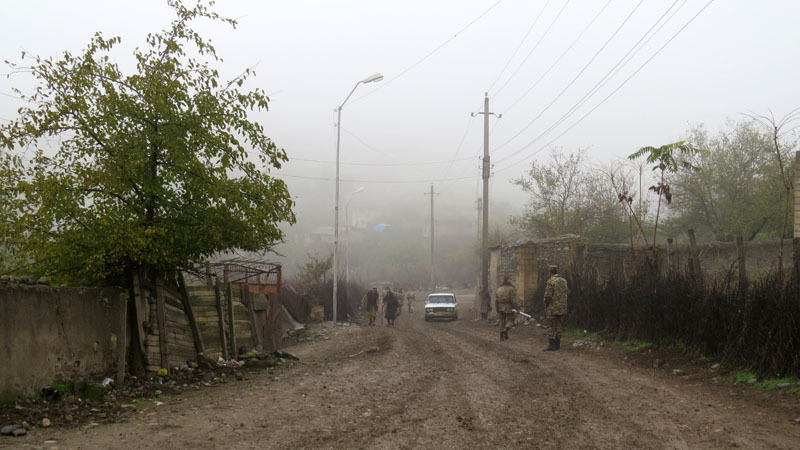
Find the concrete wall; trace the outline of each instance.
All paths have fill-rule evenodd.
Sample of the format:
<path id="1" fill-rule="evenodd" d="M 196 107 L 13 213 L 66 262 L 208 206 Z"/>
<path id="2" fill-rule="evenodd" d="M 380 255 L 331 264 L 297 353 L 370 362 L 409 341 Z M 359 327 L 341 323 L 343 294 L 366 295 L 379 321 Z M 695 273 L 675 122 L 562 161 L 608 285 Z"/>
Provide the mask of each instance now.
<path id="1" fill-rule="evenodd" d="M 114 288 L 55 288 L 46 286 L 0 285 L 0 379 L 0 397 L 27 396 L 38 393 L 41 389 L 61 380 L 79 380 L 113 374 L 119 351 L 123 349 L 125 301 L 122 291 Z"/>

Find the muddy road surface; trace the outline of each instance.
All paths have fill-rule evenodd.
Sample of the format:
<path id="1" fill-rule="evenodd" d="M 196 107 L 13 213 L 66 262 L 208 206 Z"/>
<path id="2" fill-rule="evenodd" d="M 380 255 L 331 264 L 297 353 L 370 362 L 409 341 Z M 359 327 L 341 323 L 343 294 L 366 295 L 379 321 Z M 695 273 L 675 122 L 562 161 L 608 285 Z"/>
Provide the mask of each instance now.
<path id="1" fill-rule="evenodd" d="M 422 311 L 402 314 L 395 327 L 326 326 L 329 338 L 292 345 L 285 349 L 300 358 L 300 364 L 272 373 L 261 371 L 248 373 L 243 381 L 166 398 L 140 406 L 124 421 L 91 428 L 53 428 L 33 430 L 27 437 L 0 439 L 0 447 L 29 448 L 183 448 L 206 449 L 216 448 L 447 449 L 484 448 L 651 448 L 655 449 L 756 448 L 800 448 L 800 402 L 796 396 L 770 397 L 754 389 L 677 374 L 667 370 L 631 365 L 621 350 L 607 347 L 575 347 L 565 339 L 560 352 L 541 352 L 547 338 L 539 327 L 530 324 L 513 329 L 510 341 L 500 342 L 498 328 L 472 319 L 471 300 L 461 297 L 462 318 L 454 322 L 424 322 Z"/>

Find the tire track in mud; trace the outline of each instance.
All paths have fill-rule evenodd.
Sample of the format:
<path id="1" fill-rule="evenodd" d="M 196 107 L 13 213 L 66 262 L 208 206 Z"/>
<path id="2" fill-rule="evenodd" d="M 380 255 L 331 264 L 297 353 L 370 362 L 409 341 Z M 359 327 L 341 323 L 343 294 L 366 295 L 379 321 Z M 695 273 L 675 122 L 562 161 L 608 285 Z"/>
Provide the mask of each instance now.
<path id="1" fill-rule="evenodd" d="M 521 327 L 509 342 L 499 343 L 485 325 L 466 322 L 446 330 L 456 339 L 484 349 L 506 348 L 495 352 L 508 360 L 518 361 L 523 354 L 532 367 L 525 376 L 539 380 L 553 380 L 540 393 L 552 401 L 566 398 L 569 409 L 557 408 L 555 416 L 568 422 L 545 428 L 545 432 L 555 432 L 556 439 L 549 444 L 573 448 L 587 447 L 690 448 L 795 448 L 800 439 L 800 427 L 791 426 L 785 418 L 768 409 L 753 412 L 753 406 L 747 403 L 737 405 L 729 396 L 721 397 L 701 387 L 692 386 L 675 378 L 621 365 L 601 356 L 580 352 L 571 352 L 567 345 L 560 353 L 544 353 L 534 344 L 543 341 L 544 337 L 533 328 Z M 749 410 L 756 416 L 777 416 L 762 420 L 754 427 L 755 419 L 742 412 Z M 538 416 L 539 420 L 548 421 L 548 416 Z"/>
<path id="2" fill-rule="evenodd" d="M 500 342 L 494 327 L 488 332 L 484 324 L 465 322 L 446 329 L 454 345 L 465 346 L 464 352 L 488 354 L 500 360 L 497 365 L 508 369 L 496 371 L 497 382 L 509 388 L 513 401 L 507 405 L 507 417 L 503 418 L 511 424 L 509 433 L 516 438 L 518 444 L 531 444 L 543 448 L 567 446 L 571 448 L 605 448 L 625 446 L 646 447 L 662 447 L 663 439 L 649 433 L 646 427 L 630 419 L 608 421 L 613 415 L 604 402 L 596 398 L 590 385 L 575 380 L 569 373 L 559 369 L 557 364 L 551 364 L 555 359 L 553 354 L 542 353 L 539 348 L 532 349 L 536 341 L 520 332 L 513 332 L 510 341 Z M 526 430 L 521 436 L 518 430 Z"/>

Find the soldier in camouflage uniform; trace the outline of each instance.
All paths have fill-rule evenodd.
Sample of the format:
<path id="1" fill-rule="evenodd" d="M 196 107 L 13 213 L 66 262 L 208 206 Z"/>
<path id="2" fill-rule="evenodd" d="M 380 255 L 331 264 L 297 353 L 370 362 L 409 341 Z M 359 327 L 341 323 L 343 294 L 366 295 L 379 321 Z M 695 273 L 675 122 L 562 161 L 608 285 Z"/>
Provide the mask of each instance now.
<path id="1" fill-rule="evenodd" d="M 558 274 L 558 270 L 556 266 L 550 266 L 550 276 L 546 284 L 544 299 L 544 303 L 548 329 L 549 345 L 543 351 L 556 351 L 560 349 L 560 338 L 563 331 L 563 320 L 567 312 L 567 299 L 569 291 L 567 281 Z"/>
<path id="2" fill-rule="evenodd" d="M 513 279 L 510 275 L 506 275 L 501 286 L 496 290 L 496 310 L 499 316 L 501 329 L 500 336 L 501 341 L 508 340 L 508 332 L 512 327 L 514 323 L 514 310 L 519 310 L 519 303 L 517 297 L 517 292 L 515 288 L 512 284 Z"/>

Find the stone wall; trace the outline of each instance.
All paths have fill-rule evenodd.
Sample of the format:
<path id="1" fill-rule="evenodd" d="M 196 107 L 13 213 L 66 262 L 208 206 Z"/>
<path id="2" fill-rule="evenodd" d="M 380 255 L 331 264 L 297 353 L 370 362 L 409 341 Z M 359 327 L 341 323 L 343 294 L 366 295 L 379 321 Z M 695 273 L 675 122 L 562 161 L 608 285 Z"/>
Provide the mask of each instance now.
<path id="1" fill-rule="evenodd" d="M 90 379 L 114 374 L 120 350 L 124 349 L 126 297 L 121 290 L 114 288 L 74 288 L 42 286 L 5 285 L 0 287 L 0 352 L 2 359 L 0 366 L 0 398 L 9 398 L 32 395 L 58 381 Z"/>
<path id="2" fill-rule="evenodd" d="M 538 312 L 543 294 L 544 284 L 548 277 L 548 265 L 557 265 L 561 274 L 570 274 L 578 270 L 584 276 L 593 276 L 600 280 L 606 280 L 615 277 L 629 277 L 635 269 L 653 263 L 648 261 L 653 250 L 644 247 L 638 248 L 635 258 L 629 244 L 585 244 L 579 236 L 570 235 L 557 238 L 535 240 L 522 244 L 490 248 L 490 291 L 493 296 L 504 275 L 514 276 L 519 297 L 526 309 Z M 704 278 L 708 280 L 719 279 L 732 271 L 738 271 L 736 243 L 713 242 L 697 245 L 697 256 Z M 754 241 L 744 243 L 747 271 L 751 279 L 777 269 L 778 241 Z M 688 242 L 673 241 L 671 245 L 657 247 L 659 271 L 673 270 L 688 271 L 691 253 Z M 784 243 L 784 254 L 792 254 L 792 242 L 788 240 Z"/>

